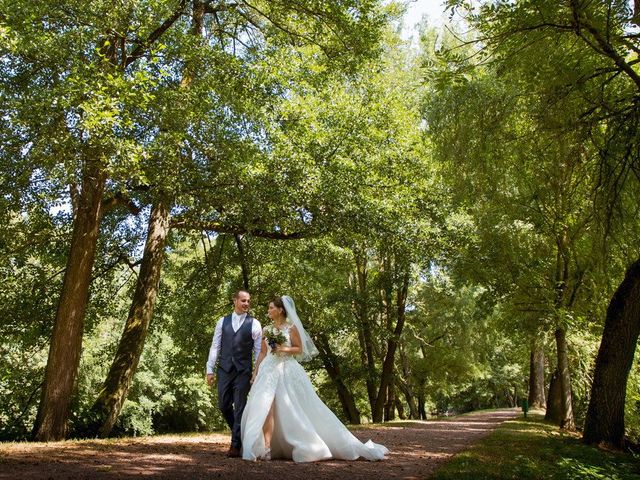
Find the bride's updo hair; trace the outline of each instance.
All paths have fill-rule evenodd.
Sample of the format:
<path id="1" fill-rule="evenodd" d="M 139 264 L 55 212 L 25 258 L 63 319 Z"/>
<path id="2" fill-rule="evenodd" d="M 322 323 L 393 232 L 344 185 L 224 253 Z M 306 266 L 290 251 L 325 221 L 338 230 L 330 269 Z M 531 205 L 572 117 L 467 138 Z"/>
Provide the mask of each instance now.
<path id="1" fill-rule="evenodd" d="M 282 312 L 286 319 L 287 315 L 286 309 L 285 307 L 281 297 L 278 296 L 273 298 L 270 302 L 271 303 L 276 307 L 282 310 Z"/>

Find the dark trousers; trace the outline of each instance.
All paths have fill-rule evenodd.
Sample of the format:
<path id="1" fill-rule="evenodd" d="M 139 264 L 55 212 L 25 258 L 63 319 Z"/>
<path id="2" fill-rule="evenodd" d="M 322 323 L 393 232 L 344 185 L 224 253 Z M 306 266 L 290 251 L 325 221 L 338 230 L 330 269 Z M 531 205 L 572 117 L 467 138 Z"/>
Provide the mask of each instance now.
<path id="1" fill-rule="evenodd" d="M 241 449 L 241 419 L 245 407 L 250 386 L 251 370 L 239 371 L 232 367 L 230 372 L 228 372 L 220 368 L 217 369 L 218 406 L 231 430 L 232 434 L 231 447 Z"/>

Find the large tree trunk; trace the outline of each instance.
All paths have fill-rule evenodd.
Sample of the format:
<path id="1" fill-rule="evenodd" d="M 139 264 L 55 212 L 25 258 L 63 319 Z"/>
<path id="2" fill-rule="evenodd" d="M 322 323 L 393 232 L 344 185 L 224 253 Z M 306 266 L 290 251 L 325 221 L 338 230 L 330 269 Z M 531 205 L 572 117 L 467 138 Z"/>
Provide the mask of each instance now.
<path id="1" fill-rule="evenodd" d="M 316 345 L 318 349 L 320 357 L 329 376 L 336 387 L 339 399 L 341 403 L 344 414 L 350 424 L 361 424 L 360 413 L 356 407 L 355 398 L 347 386 L 344 381 L 344 376 L 341 371 L 340 364 L 338 357 L 334 354 L 330 348 L 328 339 L 325 333 L 316 336 Z"/>
<path id="2" fill-rule="evenodd" d="M 57 309 L 46 369 L 42 393 L 34 428 L 34 439 L 40 441 L 53 441 L 63 439 L 66 435 L 71 399 L 79 365 L 86 307 L 88 300 L 92 268 L 94 264 L 106 178 L 100 161 L 96 159 L 87 162 L 84 169 L 81 190 L 75 200 L 76 209 L 73 221 L 73 233 L 60 297 Z"/>
<path id="3" fill-rule="evenodd" d="M 98 155 L 92 155 L 83 167 L 81 190 L 74 204 L 77 208 L 74 216 L 72 239 L 60 299 L 58 305 L 49 353 L 41 399 L 33 429 L 34 439 L 42 441 L 60 440 L 65 437 L 70 407 L 71 395 L 77 374 L 80 358 L 85 315 L 102 211 L 102 205 L 107 175 Z M 108 60 L 107 68 L 112 72 L 123 66 L 127 66 L 134 62 L 174 24 L 182 16 L 187 0 L 181 0 L 178 6 L 162 24 L 156 29 L 148 40 L 140 42 L 130 56 L 118 57 L 126 51 L 116 47 L 120 44 L 115 37 L 109 43 L 100 38 L 98 47 L 102 56 Z"/>
<path id="4" fill-rule="evenodd" d="M 563 416 L 562 413 L 562 395 L 558 370 L 556 369 L 551 376 L 546 408 L 545 419 L 546 420 L 558 425 L 560 424 Z"/>
<path id="5" fill-rule="evenodd" d="M 383 364 L 379 388 L 372 416 L 373 422 L 381 422 L 383 419 L 384 408 L 388 386 L 393 382 L 393 374 L 395 358 L 395 353 L 398 345 L 405 321 L 406 315 L 405 311 L 409 280 L 409 273 L 405 272 L 403 276 L 402 283 L 397 293 L 396 310 L 397 319 L 395 328 L 387 342 L 387 350 Z"/>
<path id="6" fill-rule="evenodd" d="M 528 402 L 531 408 L 544 408 L 546 403 L 545 397 L 544 360 L 544 350 L 540 342 L 534 340 L 532 343 L 532 349 L 530 357 L 529 389 Z"/>
<path id="7" fill-rule="evenodd" d="M 628 268 L 624 279 L 614 294 L 608 307 L 603 334 L 596 362 L 590 400 L 585 423 L 583 441 L 588 444 L 605 443 L 621 448 L 624 442 L 624 423 L 625 401 L 627 381 L 634 357 L 636 346 L 640 332 L 640 258 Z"/>
<path id="8" fill-rule="evenodd" d="M 158 292 L 166 240 L 169 230 L 169 211 L 165 203 L 159 202 L 153 206 L 150 214 L 147 237 L 141 265 L 132 302 L 115 358 L 98 397 L 92 408 L 93 417 L 96 422 L 96 432 L 101 438 L 109 435 L 122 408 L 139 362 L 156 301 Z"/>
<path id="9" fill-rule="evenodd" d="M 386 422 L 391 421 L 395 419 L 395 406 L 396 402 L 395 385 L 395 374 L 393 374 L 393 378 L 391 382 L 387 385 L 387 396 L 386 401 L 384 407 L 384 421 Z"/>
<path id="10" fill-rule="evenodd" d="M 166 240 L 170 228 L 169 215 L 170 206 L 164 198 L 156 201 L 152 207 L 149 218 L 146 243 L 133 297 L 128 316 L 116 355 L 100 392 L 92 408 L 91 422 L 89 432 L 105 438 L 110 434 L 125 401 L 140 359 L 157 297 Z M 192 0 L 192 34 L 202 36 L 204 5 L 200 0 Z M 182 10 L 186 7 L 187 1 L 181 0 L 178 10 L 161 26 L 163 32 L 182 16 Z M 181 83 L 181 88 L 188 88 L 193 78 L 193 72 L 189 70 L 191 65 L 187 61 Z"/>

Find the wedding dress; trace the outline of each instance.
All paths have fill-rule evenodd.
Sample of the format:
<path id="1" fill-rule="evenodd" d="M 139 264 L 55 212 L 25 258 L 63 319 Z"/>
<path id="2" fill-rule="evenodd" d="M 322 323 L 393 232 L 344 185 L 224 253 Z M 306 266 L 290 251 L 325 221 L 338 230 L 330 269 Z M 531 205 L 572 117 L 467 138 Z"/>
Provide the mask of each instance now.
<path id="1" fill-rule="evenodd" d="M 311 462 L 333 458 L 349 460 L 354 460 L 360 457 L 370 460 L 382 460 L 388 451 L 387 447 L 369 441 L 365 443 L 360 442 L 342 423 L 317 395 L 307 374 L 296 358 L 290 355 L 273 354 L 269 345 L 268 353 L 261 363 L 255 380 L 251 388 L 241 423 L 242 447 L 242 459 L 253 461 L 265 455 L 266 451 L 263 433 L 263 426 L 268 413 L 273 403 L 275 424 L 271 444 L 271 458 L 290 458 L 297 462 Z M 291 346 L 290 331 L 293 326 L 289 324 L 281 330 L 286 339 L 285 346 Z"/>

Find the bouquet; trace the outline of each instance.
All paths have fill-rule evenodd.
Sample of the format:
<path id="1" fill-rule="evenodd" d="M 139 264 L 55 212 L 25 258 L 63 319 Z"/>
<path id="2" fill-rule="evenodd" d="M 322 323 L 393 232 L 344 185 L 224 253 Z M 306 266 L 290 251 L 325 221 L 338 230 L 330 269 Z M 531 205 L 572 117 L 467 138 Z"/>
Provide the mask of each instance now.
<path id="1" fill-rule="evenodd" d="M 277 328 L 272 327 L 265 330 L 265 337 L 267 343 L 271 348 L 273 354 L 276 346 L 282 344 L 286 342 L 286 338 L 284 334 Z"/>

